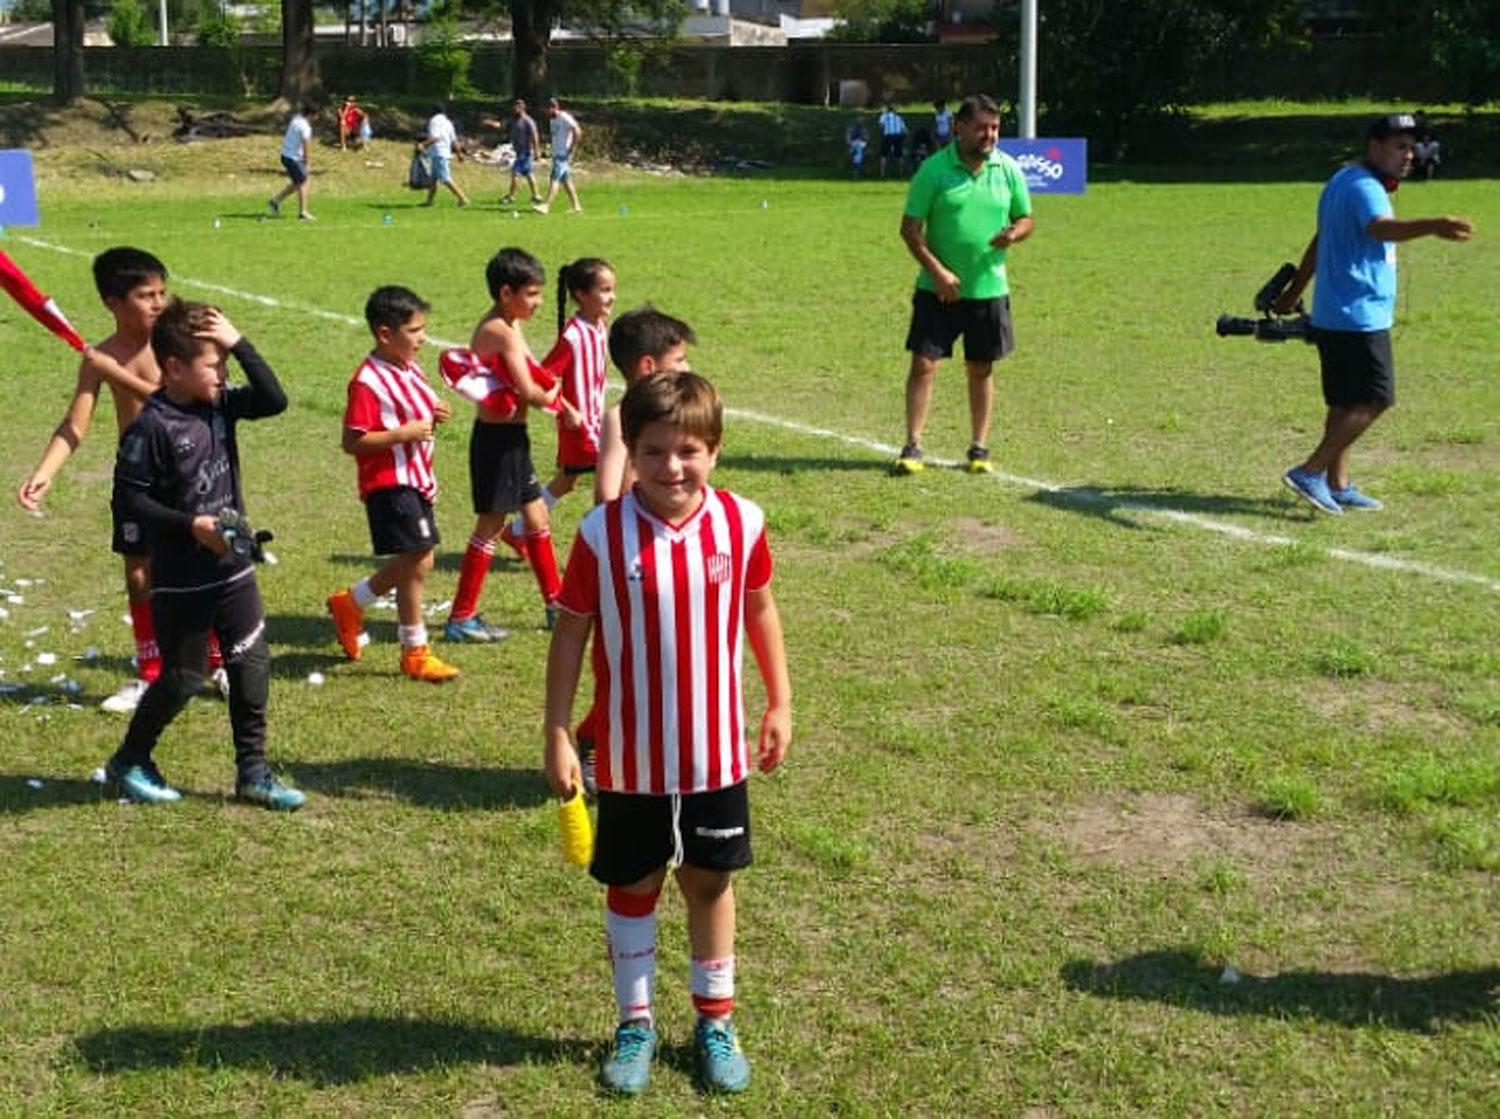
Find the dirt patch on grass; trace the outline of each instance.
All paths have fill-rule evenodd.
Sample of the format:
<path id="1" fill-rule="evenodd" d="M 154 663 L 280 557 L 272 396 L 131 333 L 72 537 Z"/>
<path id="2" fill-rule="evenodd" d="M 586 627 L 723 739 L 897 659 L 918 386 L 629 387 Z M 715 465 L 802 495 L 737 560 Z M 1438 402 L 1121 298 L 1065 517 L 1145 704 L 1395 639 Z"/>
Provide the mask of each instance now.
<path id="1" fill-rule="evenodd" d="M 1023 542 L 1018 534 L 1010 526 L 987 523 L 976 518 L 964 517 L 953 521 L 955 541 L 966 550 L 982 554 L 995 554 L 1019 547 Z"/>
<path id="2" fill-rule="evenodd" d="M 1155 870 L 1175 870 L 1203 856 L 1232 856 L 1259 864 L 1284 861 L 1316 837 L 1308 827 L 1275 822 L 1244 811 L 1204 809 L 1194 797 L 1177 794 L 1149 794 L 1135 798 L 1107 797 L 1070 808 L 1058 819 L 1042 826 L 1042 832 L 1062 841 L 1076 857 L 1090 863 Z"/>
<path id="3" fill-rule="evenodd" d="M 1301 697 L 1310 709 L 1327 719 L 1376 733 L 1391 730 L 1412 729 L 1445 735 L 1463 734 L 1465 729 L 1463 722 L 1438 708 L 1442 698 L 1435 688 L 1415 698 L 1432 703 L 1430 707 L 1418 705 L 1406 689 L 1382 680 L 1315 681 L 1303 687 Z"/>

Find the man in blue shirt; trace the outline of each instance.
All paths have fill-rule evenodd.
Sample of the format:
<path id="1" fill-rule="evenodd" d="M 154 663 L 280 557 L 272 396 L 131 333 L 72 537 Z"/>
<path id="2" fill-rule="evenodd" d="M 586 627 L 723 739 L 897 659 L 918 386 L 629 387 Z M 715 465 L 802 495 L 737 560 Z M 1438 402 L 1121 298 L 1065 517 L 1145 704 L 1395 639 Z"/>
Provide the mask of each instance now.
<path id="1" fill-rule="evenodd" d="M 1390 335 L 1396 294 L 1396 243 L 1426 236 L 1464 242 L 1472 237 L 1472 224 L 1465 218 L 1396 219 L 1389 197 L 1411 168 L 1417 123 L 1408 113 L 1379 117 L 1368 129 L 1364 159 L 1340 169 L 1325 186 L 1318 202 L 1317 230 L 1304 255 L 1297 275 L 1276 305 L 1279 313 L 1293 312 L 1309 280 L 1316 276 L 1311 319 L 1319 352 L 1327 415 L 1322 439 L 1307 461 L 1287 471 L 1282 482 L 1318 510 L 1331 514 L 1381 509 L 1381 502 L 1361 492 L 1350 479 L 1350 449 L 1354 443 L 1395 400 L 1394 367 Z"/>

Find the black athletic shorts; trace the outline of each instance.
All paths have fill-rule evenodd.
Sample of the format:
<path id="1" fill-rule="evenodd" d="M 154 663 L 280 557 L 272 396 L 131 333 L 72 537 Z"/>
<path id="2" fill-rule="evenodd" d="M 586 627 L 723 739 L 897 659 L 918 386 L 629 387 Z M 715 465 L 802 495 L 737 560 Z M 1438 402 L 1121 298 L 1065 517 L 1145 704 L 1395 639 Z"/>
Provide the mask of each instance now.
<path id="1" fill-rule="evenodd" d="M 1015 343 L 1008 296 L 991 299 L 964 300 L 943 304 L 933 292 L 918 290 L 913 294 L 911 320 L 905 348 L 915 355 L 930 358 L 946 358 L 952 356 L 954 340 L 963 335 L 965 361 L 992 362 L 1005 357 L 1015 349 Z"/>
<path id="2" fill-rule="evenodd" d="M 1319 330 L 1314 335 L 1319 352 L 1323 393 L 1327 406 L 1354 406 L 1372 404 L 1391 405 L 1395 404 L 1395 371 L 1390 331 L 1354 332 Z"/>
<path id="3" fill-rule="evenodd" d="M 734 871 L 751 865 L 752 859 L 747 781 L 723 789 L 677 797 L 599 791 L 595 853 L 589 870 L 593 878 L 607 885 L 629 886 L 671 862 L 677 845 L 673 825 L 674 801 L 680 804 L 677 814 L 677 830 L 681 836 L 684 865 L 714 871 Z"/>
<path id="4" fill-rule="evenodd" d="M 541 497 L 541 485 L 531 460 L 528 431 L 523 424 L 509 423 L 496 424 L 476 421 L 471 432 L 469 451 L 469 468 L 474 512 L 479 515 L 490 513 L 504 514 L 512 512 Z"/>
<path id="5" fill-rule="evenodd" d="M 308 172 L 306 167 L 301 161 L 282 155 L 281 160 L 284 170 L 294 186 L 300 186 L 308 177 Z"/>
<path id="6" fill-rule="evenodd" d="M 366 498 L 365 505 L 373 552 L 377 557 L 428 551 L 441 543 L 431 505 L 419 491 L 410 486 L 394 486 L 373 491 Z"/>

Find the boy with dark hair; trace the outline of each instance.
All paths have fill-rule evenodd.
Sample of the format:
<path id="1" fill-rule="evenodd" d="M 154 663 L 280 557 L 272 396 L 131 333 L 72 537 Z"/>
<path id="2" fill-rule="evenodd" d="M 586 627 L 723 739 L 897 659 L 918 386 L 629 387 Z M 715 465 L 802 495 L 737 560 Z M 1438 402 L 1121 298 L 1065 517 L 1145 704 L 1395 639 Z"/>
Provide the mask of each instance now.
<path id="1" fill-rule="evenodd" d="M 102 387 L 107 383 L 113 397 L 119 437 L 139 414 L 147 399 L 160 385 L 160 371 L 151 347 L 151 330 L 165 303 L 166 266 L 151 253 L 131 247 L 115 247 L 96 255 L 92 267 L 97 293 L 114 318 L 116 330 L 96 348 L 89 347 L 80 363 L 73 397 L 38 463 L 17 491 L 21 506 L 37 513 L 57 474 L 88 434 Z M 127 714 L 134 710 L 149 684 L 156 679 L 162 666 L 150 610 L 150 562 L 140 525 L 122 519 L 119 509 L 112 503 L 112 550 L 124 560 L 125 583 L 136 649 L 137 676 L 101 703 L 110 712 Z"/>
<path id="2" fill-rule="evenodd" d="M 422 612 L 423 592 L 439 537 L 432 511 L 438 489 L 432 466 L 435 425 L 451 418 L 450 407 L 429 385 L 415 357 L 426 340 L 427 303 L 406 287 L 387 286 L 376 289 L 367 300 L 364 316 L 376 343 L 349 383 L 342 439 L 343 450 L 357 459 L 359 496 L 365 505 L 374 554 L 392 557 L 378 572 L 329 597 L 327 603 L 339 643 L 348 658 L 357 661 L 368 638 L 363 629 L 363 611 L 378 598 L 396 589 L 401 672 L 416 680 L 440 683 L 460 673 L 431 652 Z"/>
<path id="3" fill-rule="evenodd" d="M 465 551 L 445 637 L 454 641 L 491 642 L 509 636 L 506 630 L 490 625 L 478 614 L 478 604 L 498 536 L 511 513 L 519 509 L 525 521 L 526 554 L 544 601 L 548 626 L 552 621 L 560 586 L 546 506 L 531 458 L 526 422 L 528 405 L 548 409 L 558 397 L 559 386 L 542 387 L 547 376 L 529 352 L 520 324 L 534 316 L 542 301 L 545 272 L 539 261 L 521 248 L 500 249 L 486 267 L 486 282 L 493 304 L 474 329 L 468 353 L 478 366 L 495 369 L 492 377 L 474 377 L 475 382 L 501 382 L 506 388 L 492 396 L 468 393 L 461 385 L 455 387 L 476 402 L 476 417 L 469 444 L 469 469 L 476 524 Z"/>
<path id="4" fill-rule="evenodd" d="M 620 371 L 628 385 L 643 376 L 658 372 L 680 372 L 688 369 L 687 347 L 698 342 L 689 324 L 648 304 L 622 314 L 611 325 L 608 342 L 611 360 Z M 629 465 L 620 425 L 620 405 L 616 404 L 607 410 L 601 423 L 600 446 L 595 477 L 595 502 L 600 503 L 612 500 L 629 488 Z"/>
<path id="5" fill-rule="evenodd" d="M 245 512 L 235 429 L 238 422 L 277 415 L 286 409 L 287 399 L 270 367 L 216 307 L 173 300 L 153 323 L 151 344 L 161 371 L 161 386 L 124 433 L 115 469 L 116 502 L 127 517 L 144 528 L 152 557 L 152 607 L 162 652 L 162 671 L 143 696 L 121 745 L 105 766 L 106 777 L 131 799 L 152 804 L 176 802 L 182 795 L 167 783 L 151 756 L 160 735 L 203 683 L 209 633 L 216 633 L 224 650 L 229 684 L 229 709 L 237 763 L 236 797 L 276 810 L 294 810 L 304 803 L 304 795 L 282 784 L 271 772 L 264 756 L 270 661 L 265 635 L 265 618 L 250 558 L 231 548 L 220 528 L 222 514 Z M 250 381 L 247 387 L 226 388 L 226 356 L 233 352 Z"/>
<path id="6" fill-rule="evenodd" d="M 749 1086 L 749 1069 L 733 1028 L 735 904 L 730 875 L 751 863 L 741 661 L 747 636 L 767 694 L 755 752 L 762 773 L 777 767 L 792 737 L 791 694 L 779 616 L 770 586 L 772 563 L 760 507 L 708 484 L 722 440 L 722 405 L 711 383 L 689 372 L 646 376 L 629 387 L 621 406 L 622 428 L 638 480 L 630 494 L 591 510 L 573 543 L 547 666 L 544 773 L 555 794 L 571 797 L 583 780 L 569 731 L 585 643 L 593 632 L 594 705 L 598 715 L 598 833 L 590 874 L 607 886 L 606 925 L 620 1023 L 601 1078 L 612 1091 L 634 1095 L 646 1089 L 656 1040 L 652 1000 L 655 974 L 656 904 L 669 867 L 685 898 L 692 958 L 691 991 L 698 1018 L 694 1036 L 702 1082 L 711 1091 L 740 1092 Z"/>

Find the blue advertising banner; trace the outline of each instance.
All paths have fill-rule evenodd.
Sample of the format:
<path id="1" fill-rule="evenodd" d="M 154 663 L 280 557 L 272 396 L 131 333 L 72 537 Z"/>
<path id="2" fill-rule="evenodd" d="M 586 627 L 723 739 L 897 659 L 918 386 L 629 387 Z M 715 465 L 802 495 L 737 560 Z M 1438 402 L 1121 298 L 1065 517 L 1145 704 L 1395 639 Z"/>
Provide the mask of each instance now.
<path id="1" fill-rule="evenodd" d="M 1085 192 L 1087 173 L 1087 138 L 1039 138 L 1033 139 L 1001 138 L 998 147 L 1017 161 L 1025 176 L 1029 192 L 1035 193 L 1081 194 Z"/>
<path id="2" fill-rule="evenodd" d="M 0 226 L 36 226 L 39 222 L 31 153 L 25 149 L 0 150 Z"/>

